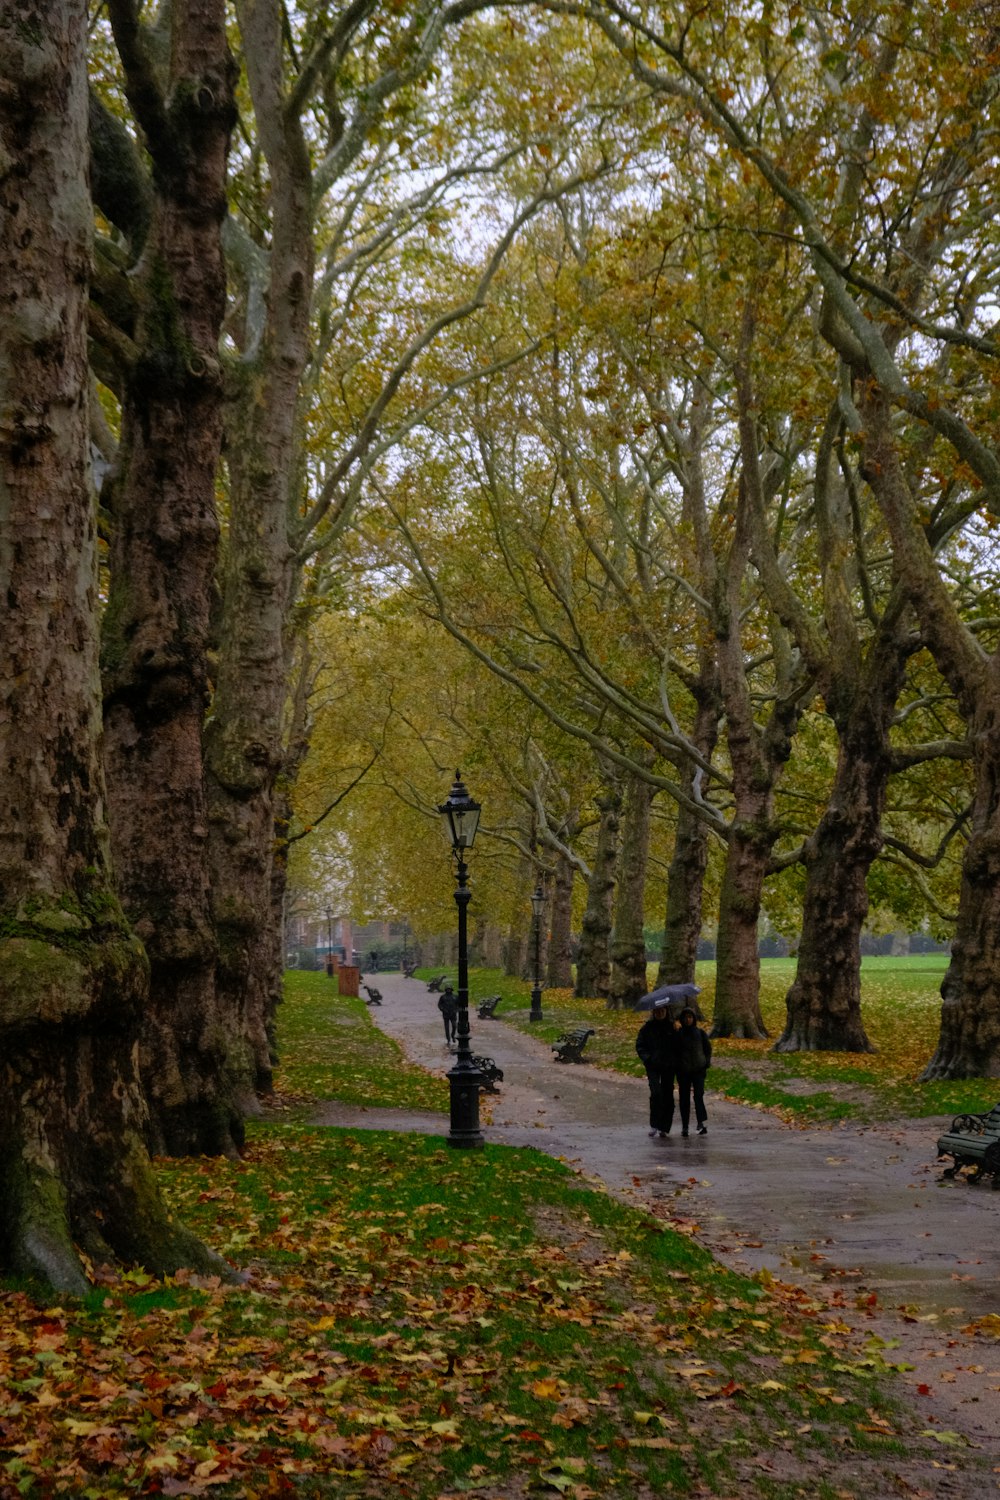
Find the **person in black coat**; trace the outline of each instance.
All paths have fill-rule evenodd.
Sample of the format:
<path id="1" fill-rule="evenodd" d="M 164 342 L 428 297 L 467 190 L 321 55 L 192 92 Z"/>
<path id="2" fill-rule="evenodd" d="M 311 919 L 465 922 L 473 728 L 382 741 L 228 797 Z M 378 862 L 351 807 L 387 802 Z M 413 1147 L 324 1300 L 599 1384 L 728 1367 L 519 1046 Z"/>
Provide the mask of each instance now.
<path id="1" fill-rule="evenodd" d="M 446 985 L 438 1000 L 438 1007 L 443 1019 L 446 1041 L 446 1045 L 450 1047 L 456 1042 L 457 1032 L 458 1002 L 451 985 Z"/>
<path id="2" fill-rule="evenodd" d="M 704 1088 L 707 1069 L 711 1062 L 712 1049 L 710 1040 L 706 1032 L 698 1026 L 694 1009 L 686 1008 L 680 1013 L 680 1028 L 675 1039 L 675 1054 L 682 1133 L 686 1137 L 689 1133 L 691 1095 L 694 1097 L 698 1135 L 707 1135 L 707 1114 L 704 1102 Z"/>
<path id="3" fill-rule="evenodd" d="M 663 1138 L 670 1133 L 674 1108 L 675 1043 L 678 1036 L 667 1000 L 654 1004 L 651 1016 L 639 1030 L 636 1040 L 636 1051 L 646 1070 L 650 1093 L 649 1134 Z"/>

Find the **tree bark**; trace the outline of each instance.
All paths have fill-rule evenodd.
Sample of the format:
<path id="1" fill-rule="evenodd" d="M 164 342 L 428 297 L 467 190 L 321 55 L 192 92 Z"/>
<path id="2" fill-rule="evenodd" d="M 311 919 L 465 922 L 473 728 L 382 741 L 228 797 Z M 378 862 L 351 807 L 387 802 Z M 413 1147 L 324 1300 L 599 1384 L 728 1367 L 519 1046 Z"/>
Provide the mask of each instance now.
<path id="1" fill-rule="evenodd" d="M 0 1262 L 6 1271 L 40 1278 L 59 1291 L 82 1295 L 88 1287 L 76 1246 L 95 1258 L 140 1261 L 154 1272 L 221 1264 L 166 1213 L 144 1145 L 146 1110 L 136 1064 L 138 1030 L 147 989 L 147 965 L 114 892 L 101 765 L 96 512 L 90 485 L 86 330 L 91 221 L 87 176 L 87 7 L 83 0 L 17 1 L 0 18 L 0 510 L 0 587 L 7 611 L 0 651 L 0 1007 Z"/>
<path id="2" fill-rule="evenodd" d="M 827 807 L 805 850 L 806 877 L 801 932 L 795 979 L 786 997 L 786 1026 L 773 1051 L 817 1050 L 873 1051 L 861 1016 L 860 939 L 868 908 L 867 875 L 882 846 L 881 825 L 891 768 L 890 726 L 911 648 L 900 629 L 898 609 L 889 606 L 858 676 L 842 686 L 841 697 L 850 702 L 845 721 L 838 726 L 839 748 L 834 783 Z"/>
<path id="3" fill-rule="evenodd" d="M 656 985 L 693 982 L 702 926 L 704 882 L 709 850 L 709 830 L 706 821 L 684 804 L 677 807 L 673 853 L 668 873 L 666 913 Z M 697 706 L 691 739 L 705 760 L 710 761 L 717 742 L 720 719 L 718 676 L 714 659 L 704 659 L 695 692 Z M 696 770 L 692 777 L 692 785 L 700 773 Z"/>
<path id="4" fill-rule="evenodd" d="M 625 787 L 617 872 L 614 923 L 610 951 L 612 965 L 608 1004 L 611 1009 L 631 1009 L 647 992 L 647 967 L 644 935 L 646 874 L 647 870 L 653 788 L 636 776 L 629 776 Z"/>
<path id="5" fill-rule="evenodd" d="M 619 823 L 622 798 L 620 787 L 613 781 L 609 781 L 606 787 L 595 799 L 600 816 L 596 846 L 587 888 L 587 904 L 582 923 L 576 975 L 575 994 L 579 999 L 584 997 L 608 999 L 611 978 L 610 945 Z"/>
<path id="6" fill-rule="evenodd" d="M 553 879 L 546 983 L 549 988 L 573 988 L 572 944 L 572 910 L 575 870 L 570 861 L 561 854 L 556 856 Z"/>
<path id="7" fill-rule="evenodd" d="M 266 318 L 261 338 L 250 345 L 233 377 L 227 416 L 227 453 L 231 495 L 231 519 L 223 581 L 223 603 L 216 691 L 205 737 L 214 918 L 219 944 L 217 988 L 225 1013 L 238 1024 L 251 1087 L 266 1093 L 272 1084 L 274 910 L 272 880 L 276 780 L 284 763 L 283 721 L 291 659 L 289 621 L 296 585 L 290 528 L 297 508 L 300 474 L 299 389 L 309 356 L 315 257 L 310 161 L 300 121 L 284 94 L 281 6 L 263 3 L 237 6 L 245 47 L 247 76 L 269 175 L 271 226 Z"/>
<path id="8" fill-rule="evenodd" d="M 113 518 L 109 596 L 103 631 L 106 755 L 113 846 L 124 909 L 146 946 L 151 969 L 149 1002 L 142 1044 L 142 1066 L 149 1096 L 151 1145 L 158 1153 L 236 1153 L 243 1140 L 236 1057 L 214 990 L 215 944 L 210 907 L 201 728 L 209 695 L 208 645 L 219 529 L 214 488 L 221 449 L 222 387 L 218 347 L 226 296 L 220 234 L 226 207 L 226 161 L 234 111 L 234 66 L 227 46 L 223 0 L 189 0 L 172 8 L 169 76 L 163 98 L 139 111 L 154 159 L 152 218 L 141 258 L 132 275 L 137 312 L 134 359 L 124 372 L 121 445 L 104 497 Z M 112 6 L 130 96 L 140 97 L 132 43 Z"/>
<path id="9" fill-rule="evenodd" d="M 760 1039 L 767 1036 L 759 1004 L 758 927 L 762 890 L 778 828 L 774 815 L 776 781 L 791 751 L 791 739 L 799 714 L 801 687 L 792 680 L 782 626 L 772 619 L 772 641 L 776 665 L 773 706 L 762 730 L 755 721 L 745 667 L 740 626 L 740 593 L 747 557 L 747 476 L 743 476 L 736 535 L 725 572 L 720 574 L 715 618 L 721 690 L 727 725 L 727 742 L 732 770 L 734 809 L 720 899 L 715 1000 L 712 1035 Z"/>
<path id="10" fill-rule="evenodd" d="M 1000 1076 L 1000 652 L 986 653 L 963 623 L 937 565 L 908 486 L 898 450 L 888 397 L 873 383 L 867 388 L 861 412 L 864 423 L 864 474 L 879 503 L 891 535 L 895 564 L 939 670 L 954 691 L 971 735 L 975 789 L 968 841 L 963 859 L 958 918 L 949 966 L 941 986 L 942 1004 L 939 1044 L 921 1079 L 925 1080 Z"/>

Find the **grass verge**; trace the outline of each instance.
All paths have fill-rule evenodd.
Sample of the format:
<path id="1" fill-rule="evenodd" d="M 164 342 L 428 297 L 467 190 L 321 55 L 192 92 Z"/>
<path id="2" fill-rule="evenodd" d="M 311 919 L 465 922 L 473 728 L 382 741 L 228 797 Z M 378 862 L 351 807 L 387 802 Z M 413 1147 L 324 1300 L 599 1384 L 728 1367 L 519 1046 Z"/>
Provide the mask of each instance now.
<path id="1" fill-rule="evenodd" d="M 153 1495 L 241 1497 L 399 1496 L 425 1500 L 479 1493 L 486 1500 L 561 1493 L 572 1498 L 663 1494 L 778 1497 L 893 1493 L 934 1462 L 937 1449 L 886 1396 L 891 1375 L 880 1352 L 851 1345 L 835 1313 L 798 1290 L 725 1271 L 674 1225 L 617 1202 L 542 1154 L 488 1145 L 482 1152 L 451 1152 L 440 1138 L 318 1128 L 287 1118 L 253 1125 L 244 1161 L 160 1162 L 161 1180 L 176 1213 L 249 1274 L 240 1288 L 184 1273 L 159 1284 L 143 1273 L 93 1268 L 94 1292 L 83 1302 L 37 1298 L 25 1288 L 0 1291 L 0 1498 Z M 370 1105 L 408 1107 L 421 1097 L 390 1043 L 386 1052 L 363 1006 L 331 1000 L 295 975 L 281 1017 L 283 1093 L 326 1092 L 329 1079 Z"/>

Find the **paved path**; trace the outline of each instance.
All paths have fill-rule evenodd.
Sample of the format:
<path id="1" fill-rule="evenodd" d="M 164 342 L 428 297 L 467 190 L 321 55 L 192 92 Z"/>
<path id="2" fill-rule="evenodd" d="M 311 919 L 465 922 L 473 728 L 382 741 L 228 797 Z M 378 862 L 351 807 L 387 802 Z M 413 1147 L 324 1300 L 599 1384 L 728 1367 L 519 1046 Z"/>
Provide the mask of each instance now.
<path id="1" fill-rule="evenodd" d="M 472 1010 L 473 1051 L 493 1056 L 506 1074 L 498 1096 L 483 1098 L 486 1139 L 545 1151 L 604 1183 L 611 1191 L 697 1226 L 696 1237 L 719 1258 L 745 1272 L 762 1269 L 828 1297 L 841 1320 L 901 1343 L 895 1355 L 916 1367 L 906 1378 L 919 1393 L 930 1421 L 964 1431 L 978 1444 L 1000 1448 L 1000 1342 L 961 1334 L 972 1318 L 1000 1314 L 1000 1193 L 942 1180 L 933 1143 L 944 1120 L 901 1121 L 864 1127 L 853 1121 L 824 1129 L 791 1127 L 772 1115 L 711 1096 L 709 1072 L 709 1135 L 681 1139 L 677 1122 L 668 1140 L 648 1139 L 646 1082 L 587 1065 L 557 1064 L 548 1045 L 499 1021 L 479 1021 Z M 397 1040 L 409 1058 L 432 1071 L 445 1073 L 451 1065 L 435 1000 L 424 982 L 381 973 L 376 980 L 385 1002 L 370 1012 L 377 1025 Z M 446 1132 L 441 1117 L 327 1106 L 317 1118 L 323 1123 Z"/>

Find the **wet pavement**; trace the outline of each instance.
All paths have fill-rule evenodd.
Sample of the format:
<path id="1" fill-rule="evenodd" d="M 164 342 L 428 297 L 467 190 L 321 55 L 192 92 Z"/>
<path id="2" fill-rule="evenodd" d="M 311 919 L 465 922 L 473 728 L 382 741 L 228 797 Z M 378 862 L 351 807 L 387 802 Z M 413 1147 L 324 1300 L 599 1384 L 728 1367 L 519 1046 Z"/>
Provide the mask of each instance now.
<path id="1" fill-rule="evenodd" d="M 948 1119 L 907 1120 L 866 1126 L 854 1121 L 827 1128 L 799 1128 L 763 1111 L 713 1097 L 708 1072 L 708 1136 L 681 1138 L 678 1119 L 668 1139 L 648 1138 L 646 1082 L 584 1064 L 558 1064 L 549 1045 L 498 1020 L 480 1021 L 472 1010 L 472 1050 L 493 1057 L 506 1075 L 497 1096 L 484 1096 L 484 1136 L 495 1143 L 534 1147 L 559 1158 L 630 1202 L 677 1219 L 712 1253 L 736 1270 L 767 1271 L 828 1301 L 837 1319 L 896 1345 L 892 1356 L 915 1366 L 903 1376 L 924 1403 L 928 1420 L 965 1432 L 978 1446 L 993 1447 L 1000 1439 L 1000 1340 L 961 1332 L 973 1319 L 1000 1314 L 1000 1192 L 942 1179 L 934 1143 Z M 371 1008 L 372 1019 L 417 1063 L 442 1075 L 452 1066 L 435 997 L 421 980 L 379 974 L 383 1006 Z M 437 1116 L 329 1105 L 316 1114 L 317 1123 L 447 1133 L 447 1121 Z"/>

